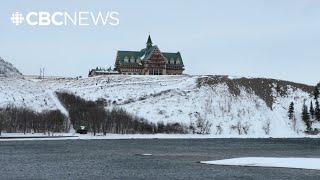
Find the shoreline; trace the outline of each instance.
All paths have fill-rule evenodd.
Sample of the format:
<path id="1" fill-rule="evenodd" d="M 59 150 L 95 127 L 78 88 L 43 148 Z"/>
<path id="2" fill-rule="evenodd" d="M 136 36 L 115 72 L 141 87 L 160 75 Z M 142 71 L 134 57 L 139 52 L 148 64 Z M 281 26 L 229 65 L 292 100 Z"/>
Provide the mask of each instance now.
<path id="1" fill-rule="evenodd" d="M 241 135 L 213 135 L 207 134 L 209 135 L 191 134 L 108 134 L 104 136 L 102 135 L 98 135 L 94 136 L 90 134 L 83 135 L 66 133 L 64 134 L 57 134 L 52 136 L 35 134 L 28 134 L 12 133 L 14 134 L 9 133 L 5 133 L 0 137 L 0 141 L 12 141 L 45 140 L 105 140 L 140 139 L 299 139 L 310 138 L 308 139 L 320 138 L 320 135 L 310 136 L 312 135 L 307 135 L 275 136 Z"/>

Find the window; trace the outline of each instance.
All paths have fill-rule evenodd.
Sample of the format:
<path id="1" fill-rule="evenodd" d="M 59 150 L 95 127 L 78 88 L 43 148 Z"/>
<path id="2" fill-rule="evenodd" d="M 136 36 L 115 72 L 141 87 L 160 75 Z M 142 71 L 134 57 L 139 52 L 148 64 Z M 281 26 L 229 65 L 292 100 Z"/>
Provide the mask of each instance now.
<path id="1" fill-rule="evenodd" d="M 135 58 L 133 56 L 130 58 L 130 62 L 133 63 L 135 62 Z"/>
<path id="2" fill-rule="evenodd" d="M 181 60 L 180 62 L 180 58 L 177 58 L 176 60 L 176 64 L 180 64 Z"/>
<path id="3" fill-rule="evenodd" d="M 170 58 L 170 64 L 174 64 L 174 59 L 172 58 Z"/>
<path id="4" fill-rule="evenodd" d="M 162 71 L 159 69 L 151 69 L 149 74 L 152 75 L 162 75 Z"/>
<path id="5" fill-rule="evenodd" d="M 125 55 L 124 61 L 126 64 L 129 60 L 130 59 L 126 56 Z"/>

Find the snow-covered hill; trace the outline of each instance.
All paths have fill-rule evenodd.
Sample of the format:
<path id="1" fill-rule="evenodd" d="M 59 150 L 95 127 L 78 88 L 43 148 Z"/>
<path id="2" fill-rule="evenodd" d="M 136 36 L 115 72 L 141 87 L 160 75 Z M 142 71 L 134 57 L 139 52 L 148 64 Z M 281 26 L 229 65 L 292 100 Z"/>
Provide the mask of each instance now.
<path id="1" fill-rule="evenodd" d="M 13 104 L 19 106 L 26 106 L 39 111 L 50 109 L 58 109 L 65 111 L 54 95 L 54 91 L 68 91 L 89 100 L 96 100 L 100 98 L 106 99 L 111 106 L 117 106 L 122 107 L 133 114 L 143 117 L 152 122 L 178 122 L 188 125 L 195 122 L 199 117 L 206 119 L 212 124 L 211 133 L 223 136 L 235 136 L 247 134 L 249 136 L 262 136 L 266 135 L 274 137 L 294 137 L 298 135 L 302 135 L 305 127 L 299 116 L 305 99 L 308 106 L 311 100 L 310 93 L 313 89 L 309 86 L 290 82 L 267 79 L 229 78 L 224 76 L 134 76 L 114 75 L 114 76 L 95 77 L 78 79 L 63 79 L 29 80 L 17 78 L 0 78 L 0 106 L 4 107 L 9 104 Z M 291 101 L 295 102 L 297 124 L 295 130 L 287 115 L 288 107 Z M 313 127 L 319 127 L 319 123 L 315 123 Z"/>
<path id="2" fill-rule="evenodd" d="M 0 56 L 0 77 L 22 77 L 22 75 L 11 63 L 4 61 Z"/>

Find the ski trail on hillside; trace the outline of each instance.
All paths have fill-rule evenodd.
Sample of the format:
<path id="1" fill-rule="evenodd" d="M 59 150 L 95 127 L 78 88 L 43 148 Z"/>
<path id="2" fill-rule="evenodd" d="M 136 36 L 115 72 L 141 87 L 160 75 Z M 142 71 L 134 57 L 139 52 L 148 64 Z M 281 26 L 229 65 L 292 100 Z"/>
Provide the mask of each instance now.
<path id="1" fill-rule="evenodd" d="M 46 92 L 48 93 L 48 94 L 51 98 L 58 109 L 62 114 L 66 115 L 66 116 L 68 119 L 68 126 L 70 127 L 69 129 L 69 133 L 75 133 L 75 131 L 72 124 L 70 119 L 69 117 L 69 113 L 66 108 L 62 105 L 60 101 L 56 95 L 55 92 L 51 91 Z"/>

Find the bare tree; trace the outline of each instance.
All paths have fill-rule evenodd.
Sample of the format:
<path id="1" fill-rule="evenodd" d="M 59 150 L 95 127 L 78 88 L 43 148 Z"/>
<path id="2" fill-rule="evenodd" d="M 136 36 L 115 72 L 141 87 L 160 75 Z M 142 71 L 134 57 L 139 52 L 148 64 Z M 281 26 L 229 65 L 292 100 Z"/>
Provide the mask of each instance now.
<path id="1" fill-rule="evenodd" d="M 6 112 L 2 109 L 0 109 L 0 137 L 2 132 L 2 131 L 5 125 L 5 122 L 7 117 L 6 116 Z"/>
<path id="2" fill-rule="evenodd" d="M 250 124 L 248 123 L 246 123 L 243 125 L 240 120 L 239 120 L 236 125 L 232 125 L 231 128 L 232 130 L 236 130 L 239 135 L 246 134 L 248 134 L 250 128 Z"/>
<path id="3" fill-rule="evenodd" d="M 242 129 L 244 134 L 247 135 L 249 131 L 250 127 L 250 124 L 246 122 L 243 126 L 242 124 Z"/>
<path id="4" fill-rule="evenodd" d="M 212 123 L 209 122 L 206 118 L 202 117 L 200 113 L 197 112 L 195 115 L 196 119 L 196 123 L 197 131 L 195 131 L 199 134 L 209 134 L 211 130 Z"/>
<path id="5" fill-rule="evenodd" d="M 217 132 L 216 130 L 216 135 L 221 135 L 223 131 L 221 123 L 216 126 Z"/>
<path id="6" fill-rule="evenodd" d="M 268 135 L 270 134 L 270 124 L 271 124 L 269 119 L 268 119 L 265 124 L 262 128 L 267 136 Z"/>

